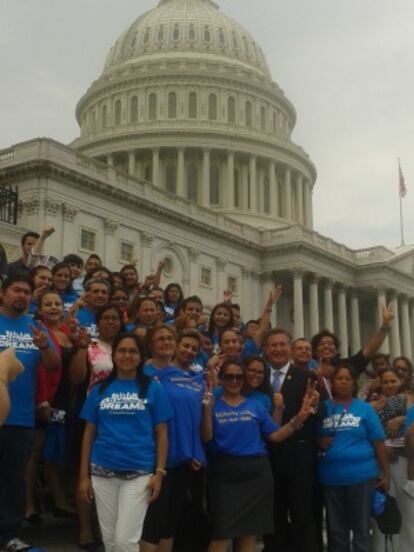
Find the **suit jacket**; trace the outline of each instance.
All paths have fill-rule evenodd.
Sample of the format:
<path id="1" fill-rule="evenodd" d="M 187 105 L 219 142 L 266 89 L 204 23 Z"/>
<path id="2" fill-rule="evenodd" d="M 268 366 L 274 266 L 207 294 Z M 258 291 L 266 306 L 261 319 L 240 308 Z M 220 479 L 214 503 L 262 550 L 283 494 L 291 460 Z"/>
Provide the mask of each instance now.
<path id="1" fill-rule="evenodd" d="M 275 472 L 281 474 L 289 474 L 307 471 L 310 469 L 313 473 L 315 464 L 316 454 L 316 416 L 311 416 L 304 424 L 302 428 L 294 433 L 281 443 L 269 445 L 270 458 Z M 314 373 L 298 368 L 291 364 L 289 368 L 280 391 L 283 395 L 285 407 L 282 419 L 282 425 L 286 424 L 298 413 L 301 408 L 303 399 L 306 392 L 307 384 L 308 380 L 315 381 L 316 377 Z"/>

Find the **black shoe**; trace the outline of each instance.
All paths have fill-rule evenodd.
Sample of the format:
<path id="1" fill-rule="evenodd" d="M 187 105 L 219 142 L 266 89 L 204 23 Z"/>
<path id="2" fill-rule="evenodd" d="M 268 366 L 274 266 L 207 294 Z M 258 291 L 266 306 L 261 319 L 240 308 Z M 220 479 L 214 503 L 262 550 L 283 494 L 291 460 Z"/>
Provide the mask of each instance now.
<path id="1" fill-rule="evenodd" d="M 40 514 L 38 513 L 32 513 L 24 518 L 24 521 L 28 523 L 33 526 L 38 526 L 42 524 L 43 522 L 43 520 Z"/>

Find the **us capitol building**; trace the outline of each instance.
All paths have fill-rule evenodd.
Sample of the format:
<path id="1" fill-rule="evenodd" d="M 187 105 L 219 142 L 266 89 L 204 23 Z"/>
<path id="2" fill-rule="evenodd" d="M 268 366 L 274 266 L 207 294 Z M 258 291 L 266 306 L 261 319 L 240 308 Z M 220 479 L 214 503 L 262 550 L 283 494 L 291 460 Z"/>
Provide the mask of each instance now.
<path id="1" fill-rule="evenodd" d="M 414 326 L 414 246 L 394 250 L 381 246 L 355 251 L 313 231 L 312 195 L 318 174 L 307 153 L 290 139 L 296 122 L 296 110 L 273 79 L 261 48 L 248 31 L 222 12 L 212 0 L 161 0 L 156 7 L 140 16 L 116 41 L 107 57 L 101 77 L 94 81 L 75 107 L 81 135 L 68 146 L 49 139 L 37 138 L 0 151 L 0 185 L 18 186 L 20 200 L 17 224 L 0 223 L 1 239 L 11 260 L 19 254 L 19 239 L 24 231 L 53 224 L 57 231 L 48 241 L 47 251 L 58 257 L 73 251 L 85 258 L 92 252 L 98 253 L 113 271 L 137 258 L 140 275 L 146 275 L 162 259 L 167 259 L 162 285 L 175 281 L 182 284 L 186 293 L 198 293 L 209 309 L 221 299 L 224 288 L 234 289 L 234 302 L 240 302 L 245 319 L 260 316 L 263 302 L 275 280 L 286 288 L 273 321 L 291 330 L 295 336 L 315 334 L 322 326 L 336 331 L 341 339 L 342 354 L 356 350 L 379 323 L 381 304 L 391 302 L 397 317 L 383 350 L 412 357 Z"/>

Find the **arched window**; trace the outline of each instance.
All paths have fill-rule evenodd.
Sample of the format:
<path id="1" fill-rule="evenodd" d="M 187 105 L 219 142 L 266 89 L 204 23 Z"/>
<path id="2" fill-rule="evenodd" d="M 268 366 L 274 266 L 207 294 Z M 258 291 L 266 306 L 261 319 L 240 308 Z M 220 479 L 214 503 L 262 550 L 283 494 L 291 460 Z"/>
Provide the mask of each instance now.
<path id="1" fill-rule="evenodd" d="M 143 43 L 146 44 L 149 42 L 150 34 L 150 30 L 151 29 L 147 28 L 144 35 L 143 39 Z"/>
<path id="2" fill-rule="evenodd" d="M 211 33 L 209 28 L 208 25 L 205 25 L 204 32 L 204 39 L 206 42 L 210 42 L 211 40 Z"/>
<path id="3" fill-rule="evenodd" d="M 240 184 L 239 173 L 238 169 L 234 169 L 234 206 L 238 208 L 241 207 L 241 201 Z"/>
<path id="4" fill-rule="evenodd" d="M 250 128 L 252 127 L 253 118 L 252 115 L 252 105 L 251 101 L 246 101 L 245 110 L 245 112 L 246 126 Z"/>
<path id="5" fill-rule="evenodd" d="M 275 111 L 273 114 L 273 133 L 276 134 L 277 130 L 277 117 Z"/>
<path id="6" fill-rule="evenodd" d="M 149 97 L 148 120 L 155 120 L 157 117 L 157 96 L 155 93 L 151 93 Z"/>
<path id="7" fill-rule="evenodd" d="M 130 104 L 130 118 L 132 123 L 134 123 L 138 121 L 138 97 L 134 95 L 131 99 Z"/>
<path id="8" fill-rule="evenodd" d="M 263 181 L 263 207 L 264 213 L 269 214 L 270 214 L 270 185 L 269 178 L 265 177 Z"/>
<path id="9" fill-rule="evenodd" d="M 236 102 L 234 97 L 229 97 L 227 102 L 228 122 L 231 123 L 235 123 L 236 121 Z"/>
<path id="10" fill-rule="evenodd" d="M 225 36 L 224 32 L 222 28 L 220 28 L 218 34 L 218 39 L 220 46 L 224 46 L 225 44 Z"/>
<path id="11" fill-rule="evenodd" d="M 188 99 L 188 115 L 190 119 L 195 119 L 197 118 L 198 110 L 198 103 L 197 94 L 194 92 L 190 92 Z"/>
<path id="12" fill-rule="evenodd" d="M 157 37 L 158 42 L 162 42 L 164 38 L 164 25 L 160 25 L 158 32 Z"/>
<path id="13" fill-rule="evenodd" d="M 208 100 L 208 116 L 209 120 L 217 120 L 217 98 L 216 94 L 210 94 Z"/>
<path id="14" fill-rule="evenodd" d="M 266 130 L 266 110 L 264 106 L 261 106 L 260 111 L 260 116 L 261 128 L 262 130 Z"/>
<path id="15" fill-rule="evenodd" d="M 232 42 L 233 48 L 238 49 L 239 45 L 238 39 L 236 34 L 233 30 L 232 35 Z"/>
<path id="16" fill-rule="evenodd" d="M 210 165 L 210 205 L 219 205 L 220 201 L 220 174 L 219 169 L 217 165 Z"/>
<path id="17" fill-rule="evenodd" d="M 120 125 L 121 123 L 121 113 L 122 107 L 121 100 L 116 100 L 115 102 L 115 106 L 114 113 L 115 111 L 114 118 L 114 122 L 115 126 Z"/>
<path id="18" fill-rule="evenodd" d="M 198 169 L 195 163 L 190 163 L 187 168 L 187 199 L 197 202 L 198 198 Z"/>
<path id="19" fill-rule="evenodd" d="M 166 166 L 166 190 L 173 193 L 176 193 L 176 186 L 177 174 L 176 165 L 171 162 L 168 162 Z"/>
<path id="20" fill-rule="evenodd" d="M 107 126 L 107 108 L 105 104 L 102 108 L 101 117 L 101 125 L 104 130 Z"/>
<path id="21" fill-rule="evenodd" d="M 170 92 L 168 95 L 168 117 L 174 119 L 177 117 L 177 94 L 174 92 Z"/>
<path id="22" fill-rule="evenodd" d="M 177 22 L 174 26 L 172 37 L 172 38 L 174 41 L 178 41 L 180 36 L 180 31 L 178 23 Z"/>

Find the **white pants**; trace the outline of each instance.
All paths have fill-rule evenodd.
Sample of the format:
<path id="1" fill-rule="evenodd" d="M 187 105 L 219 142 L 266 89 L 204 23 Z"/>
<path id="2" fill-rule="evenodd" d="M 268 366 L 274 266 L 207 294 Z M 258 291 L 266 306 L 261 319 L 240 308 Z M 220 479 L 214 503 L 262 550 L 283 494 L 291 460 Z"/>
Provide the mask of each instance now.
<path id="1" fill-rule="evenodd" d="M 148 505 L 149 492 L 146 488 L 152 475 L 146 475 L 127 480 L 119 479 L 115 477 L 111 478 L 92 476 L 92 483 L 100 527 L 105 548 L 105 552 L 138 552 L 138 544 L 141 538 L 142 528 Z"/>
<path id="2" fill-rule="evenodd" d="M 402 518 L 402 525 L 400 534 L 393 537 L 394 552 L 414 552 L 414 499 L 410 497 L 404 492 L 403 487 L 407 480 L 407 459 L 399 455 L 397 461 L 390 464 L 391 477 L 391 481 L 389 494 L 395 498 L 401 512 Z M 375 552 L 384 552 L 385 548 L 384 543 L 384 535 L 381 534 L 376 523 L 374 523 L 374 548 Z"/>

